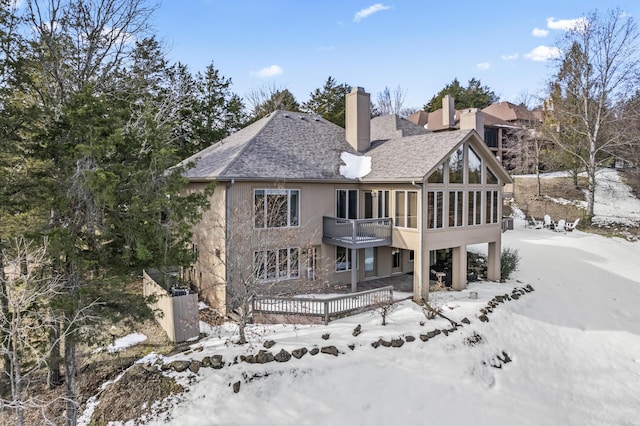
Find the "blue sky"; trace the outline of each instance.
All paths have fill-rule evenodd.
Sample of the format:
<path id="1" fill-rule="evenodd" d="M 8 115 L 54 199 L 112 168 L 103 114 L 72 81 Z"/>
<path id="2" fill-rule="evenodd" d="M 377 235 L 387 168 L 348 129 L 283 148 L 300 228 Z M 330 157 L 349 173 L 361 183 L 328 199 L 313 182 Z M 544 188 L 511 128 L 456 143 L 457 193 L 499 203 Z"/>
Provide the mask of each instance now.
<path id="1" fill-rule="evenodd" d="M 620 0 L 616 3 L 602 0 L 506 1 L 393 0 L 389 1 L 311 0 L 162 0 L 154 18 L 155 31 L 159 39 L 166 44 L 170 60 L 187 64 L 192 71 L 200 71 L 211 63 L 233 82 L 232 91 L 242 96 L 264 87 L 288 88 L 300 103 L 307 100 L 311 91 L 323 85 L 329 75 L 339 82 L 364 87 L 372 96 L 372 101 L 386 86 L 394 90 L 399 85 L 406 94 L 405 106 L 421 108 L 432 96 L 456 77 L 464 84 L 473 76 L 492 89 L 502 100 L 519 101 L 524 93 L 541 96 L 544 83 L 552 74 L 552 62 L 543 60 L 554 52 L 551 48 L 571 21 L 596 9 L 617 7 L 633 16 L 637 23 L 640 18 L 640 3 L 636 0 Z"/>

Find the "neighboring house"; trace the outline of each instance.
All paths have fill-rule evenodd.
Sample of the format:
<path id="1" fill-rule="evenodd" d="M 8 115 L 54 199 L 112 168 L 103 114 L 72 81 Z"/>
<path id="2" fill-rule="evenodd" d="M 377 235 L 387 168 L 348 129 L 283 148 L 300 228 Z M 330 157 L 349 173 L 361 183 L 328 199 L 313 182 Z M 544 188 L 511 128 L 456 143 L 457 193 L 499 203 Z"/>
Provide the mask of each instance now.
<path id="1" fill-rule="evenodd" d="M 210 199 L 211 206 L 194 230 L 194 249 L 198 251 L 198 259 L 188 276 L 210 305 L 225 315 L 229 299 L 230 283 L 238 276 L 230 266 L 243 264 L 254 271 L 264 283 L 303 289 L 303 281 L 321 279 L 334 284 L 350 284 L 353 292 L 361 281 L 398 274 L 413 274 L 415 300 L 428 297 L 430 274 L 443 249 L 450 254 L 449 280 L 455 290 L 464 289 L 467 283 L 467 245 L 483 243 L 488 245 L 488 280 L 500 280 L 502 186 L 512 180 L 475 130 L 475 117 L 463 120 L 474 124 L 472 129 L 434 133 L 394 115 L 369 119 L 370 96 L 361 88 L 355 88 L 347 97 L 346 130 L 311 114 L 276 111 L 186 160 L 196 165 L 185 173 L 189 180 L 188 191 L 198 191 L 214 181 L 217 185 Z M 233 239 L 245 234 L 247 245 Z"/>
<path id="2" fill-rule="evenodd" d="M 475 108 L 462 110 L 454 110 L 454 100 L 449 94 L 443 97 L 443 108 L 430 113 L 419 111 L 409 116 L 407 120 L 424 127 L 430 131 L 437 132 L 461 128 L 461 120 L 470 113 L 475 113 L 479 115 L 477 132 L 483 137 L 485 143 L 497 158 L 503 159 L 507 142 L 511 138 L 517 138 L 526 135 L 530 137 L 538 137 L 536 132 L 540 125 L 542 118 L 540 110 L 530 111 L 525 107 L 507 102 L 501 102 L 495 103 L 479 111 Z"/>

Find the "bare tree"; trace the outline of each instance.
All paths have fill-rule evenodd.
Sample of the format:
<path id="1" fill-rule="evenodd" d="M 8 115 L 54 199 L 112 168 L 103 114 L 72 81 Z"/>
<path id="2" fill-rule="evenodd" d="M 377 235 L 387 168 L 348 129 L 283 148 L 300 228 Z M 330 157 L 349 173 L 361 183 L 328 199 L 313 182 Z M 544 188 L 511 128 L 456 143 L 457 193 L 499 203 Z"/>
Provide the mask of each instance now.
<path id="1" fill-rule="evenodd" d="M 4 305 L 0 315 L 0 328 L 3 338 L 0 342 L 0 350 L 5 360 L 5 375 L 11 390 L 10 399 L 2 401 L 3 405 L 15 411 L 15 423 L 22 426 L 25 421 L 25 409 L 41 409 L 51 401 L 43 401 L 28 391 L 32 375 L 40 373 L 49 356 L 51 347 L 48 343 L 48 330 L 56 326 L 57 321 L 49 315 L 48 303 L 62 290 L 64 284 L 60 275 L 52 274 L 48 264 L 46 239 L 41 246 L 35 247 L 23 238 L 14 239 L 11 249 L 2 251 L 5 262 L 0 296 Z"/>
<path id="2" fill-rule="evenodd" d="M 375 106 L 375 109 L 379 115 L 383 115 L 396 114 L 402 116 L 406 116 L 416 111 L 405 106 L 406 91 L 404 91 L 399 85 L 392 91 L 389 87 L 385 86 L 384 91 L 377 93 L 377 102 Z"/>
<path id="3" fill-rule="evenodd" d="M 312 243 L 315 234 L 307 232 L 305 224 L 299 223 L 299 190 L 276 187 L 271 189 L 263 189 L 255 190 L 252 199 L 241 203 L 230 211 L 225 222 L 217 224 L 227 230 L 227 253 L 220 253 L 219 259 L 224 263 L 225 277 L 218 277 L 222 280 L 226 280 L 227 314 L 239 327 L 239 345 L 247 342 L 245 327 L 251 320 L 253 298 L 258 295 L 287 296 L 317 291 L 327 284 L 319 267 L 319 255 Z"/>
<path id="4" fill-rule="evenodd" d="M 558 60 L 557 72 L 550 86 L 550 95 L 545 107 L 545 120 L 546 136 L 569 155 L 576 159 L 586 171 L 588 179 L 587 216 L 591 219 L 594 215 L 596 171 L 602 166 L 610 164 L 619 146 L 625 142 L 626 126 L 624 122 L 628 116 L 617 114 L 616 106 L 633 94 L 640 74 L 640 57 L 638 47 L 639 36 L 638 29 L 632 17 L 616 9 L 605 13 L 593 12 L 580 24 L 570 31 L 559 47 L 563 53 Z"/>
<path id="5" fill-rule="evenodd" d="M 252 90 L 246 97 L 250 112 L 249 114 L 253 122 L 277 110 L 283 110 L 295 112 L 300 112 L 300 106 L 295 97 L 289 90 L 283 87 L 279 87 L 274 85 L 264 87 Z"/>

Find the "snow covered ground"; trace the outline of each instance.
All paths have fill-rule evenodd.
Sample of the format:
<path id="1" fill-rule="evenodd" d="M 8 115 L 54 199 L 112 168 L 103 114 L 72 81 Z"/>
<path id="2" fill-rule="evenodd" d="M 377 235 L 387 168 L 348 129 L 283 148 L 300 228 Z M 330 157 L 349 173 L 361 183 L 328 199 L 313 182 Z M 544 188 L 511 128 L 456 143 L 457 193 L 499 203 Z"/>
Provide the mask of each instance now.
<path id="1" fill-rule="evenodd" d="M 203 350 L 161 359 L 165 363 L 179 359 L 199 359 L 218 354 L 230 365 L 236 355 L 257 353 L 268 339 L 276 342 L 269 352 L 334 345 L 341 352 L 336 356 L 320 353 L 281 363 L 253 364 L 242 362 L 219 369 L 201 368 L 198 373 L 171 373 L 190 391 L 167 403 L 173 408 L 148 420 L 149 424 L 194 425 L 382 425 L 401 424 L 440 425 L 640 425 L 640 243 L 575 231 L 567 234 L 524 228 L 524 221 L 516 221 L 516 229 L 503 234 L 503 247 L 517 248 L 521 256 L 520 268 L 508 282 L 502 284 L 487 282 L 471 283 L 465 291 L 432 293 L 431 304 L 442 306 L 444 314 L 459 323 L 464 317 L 471 321 L 446 336 L 442 333 L 424 342 L 418 337 L 436 329 L 450 329 L 450 324 L 444 319 L 426 320 L 422 308 L 406 300 L 388 317 L 389 325 L 380 326 L 380 317 L 367 313 L 333 322 L 329 326 L 311 325 L 252 326 L 251 344 L 240 347 L 232 344 L 236 331 L 231 325 L 204 328 L 210 336 L 191 346 Z M 536 290 L 500 304 L 488 315 L 489 323 L 478 319 L 489 300 L 530 284 Z M 625 217 L 623 211 L 636 205 L 613 194 L 610 199 L 618 205 L 607 211 Z M 371 343 L 381 338 L 389 340 L 403 337 L 403 347 L 373 347 Z M 614 192 L 623 189 L 614 178 L 608 190 Z M 360 324 L 363 332 L 355 338 L 351 331 Z M 232 384 L 241 381 L 239 393 L 232 391 Z M 477 299 L 470 299 L 471 292 L 479 294 Z M 329 332 L 328 341 L 321 337 Z"/>

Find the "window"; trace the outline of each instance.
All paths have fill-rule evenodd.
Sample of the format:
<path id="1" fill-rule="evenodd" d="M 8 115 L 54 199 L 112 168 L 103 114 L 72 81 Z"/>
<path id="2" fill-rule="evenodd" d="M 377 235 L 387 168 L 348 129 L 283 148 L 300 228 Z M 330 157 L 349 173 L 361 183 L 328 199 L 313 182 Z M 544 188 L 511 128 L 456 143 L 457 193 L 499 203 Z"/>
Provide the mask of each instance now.
<path id="1" fill-rule="evenodd" d="M 263 280 L 281 280 L 299 278 L 299 248 L 284 248 L 286 249 L 268 250 L 263 250 L 254 252 L 254 272 L 256 277 Z"/>
<path id="2" fill-rule="evenodd" d="M 486 191 L 486 216 L 485 220 L 487 224 L 494 223 L 498 223 L 498 191 Z"/>
<path id="3" fill-rule="evenodd" d="M 482 184 L 482 163 L 480 158 L 470 146 L 468 149 L 468 182 L 471 184 Z"/>
<path id="4" fill-rule="evenodd" d="M 467 194 L 469 195 L 468 221 L 469 226 L 477 225 L 481 225 L 481 191 L 471 191 Z"/>
<path id="5" fill-rule="evenodd" d="M 254 194 L 255 215 L 254 224 L 255 228 L 270 228 L 299 226 L 299 190 L 291 189 L 255 189 Z"/>
<path id="6" fill-rule="evenodd" d="M 442 228 L 443 226 L 444 209 L 443 198 L 443 191 L 428 191 L 427 196 L 427 229 L 433 229 Z"/>
<path id="7" fill-rule="evenodd" d="M 409 262 L 414 262 L 415 258 L 415 254 L 414 250 L 409 250 Z"/>
<path id="8" fill-rule="evenodd" d="M 484 140 L 486 145 L 491 148 L 498 148 L 498 129 L 496 128 L 491 128 L 485 127 L 484 134 L 485 135 Z"/>
<path id="9" fill-rule="evenodd" d="M 378 200 L 377 205 L 378 208 L 377 213 L 377 218 L 385 218 L 389 217 L 389 205 L 390 191 L 386 190 L 378 190 L 377 193 Z"/>
<path id="10" fill-rule="evenodd" d="M 399 227 L 417 228 L 418 224 L 418 204 L 417 191 L 396 191 L 396 196 L 395 225 Z"/>
<path id="11" fill-rule="evenodd" d="M 352 262 L 352 251 L 349 249 L 344 247 L 336 246 L 336 271 L 347 271 L 351 270 Z"/>
<path id="12" fill-rule="evenodd" d="M 487 167 L 487 184 L 499 184 L 498 179 L 494 173 Z"/>
<path id="13" fill-rule="evenodd" d="M 464 183 L 464 147 L 460 146 L 451 156 L 449 159 L 449 183 Z"/>
<path id="14" fill-rule="evenodd" d="M 463 191 L 449 191 L 449 227 L 458 227 L 462 226 L 463 210 Z"/>
<path id="15" fill-rule="evenodd" d="M 436 168 L 428 178 L 427 181 L 429 183 L 443 183 L 444 175 L 444 163 L 442 163 Z"/>
<path id="16" fill-rule="evenodd" d="M 351 190 L 337 190 L 336 211 L 336 215 L 338 218 L 349 219 L 358 219 L 358 190 L 353 189 Z"/>

